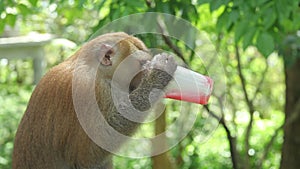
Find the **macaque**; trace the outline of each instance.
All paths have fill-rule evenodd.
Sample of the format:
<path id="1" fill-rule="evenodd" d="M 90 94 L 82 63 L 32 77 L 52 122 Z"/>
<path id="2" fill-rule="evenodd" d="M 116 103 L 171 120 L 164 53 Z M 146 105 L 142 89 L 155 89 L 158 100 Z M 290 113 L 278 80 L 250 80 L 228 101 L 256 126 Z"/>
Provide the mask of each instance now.
<path id="1" fill-rule="evenodd" d="M 18 128 L 14 144 L 13 159 L 13 169 L 112 169 L 112 153 L 95 143 L 95 140 L 86 133 L 85 126 L 82 126 L 79 119 L 83 117 L 89 125 L 98 125 L 96 132 L 92 134 L 98 141 L 107 143 L 115 141 L 106 128 L 104 122 L 121 134 L 128 136 L 132 135 L 138 127 L 140 123 L 126 118 L 123 114 L 131 114 L 138 117 L 147 115 L 148 110 L 162 97 L 161 92 L 170 81 L 177 67 L 176 63 L 170 55 L 164 53 L 152 56 L 142 41 L 125 33 L 110 33 L 99 36 L 83 45 L 76 53 L 66 60 L 53 68 L 44 76 L 36 87 L 31 97 L 27 108 Z M 112 80 L 116 71 L 122 62 L 122 73 L 115 77 L 117 89 L 124 93 L 128 93 L 127 97 L 119 97 L 120 104 L 114 104 L 112 92 Z M 99 113 L 89 105 L 90 100 L 84 95 L 93 89 Z M 123 82 L 127 80 L 130 74 L 138 72 L 130 82 L 128 88 L 122 86 Z M 79 114 L 75 108 L 74 96 L 83 102 L 79 107 Z M 127 140 L 118 140 L 113 147 L 117 149 Z M 104 117 L 105 121 L 96 121 L 94 117 L 100 115 Z M 128 100 L 123 101 L 122 98 L 128 98 Z M 128 60 L 124 65 L 123 60 Z M 91 127 L 91 131 L 95 130 Z"/>

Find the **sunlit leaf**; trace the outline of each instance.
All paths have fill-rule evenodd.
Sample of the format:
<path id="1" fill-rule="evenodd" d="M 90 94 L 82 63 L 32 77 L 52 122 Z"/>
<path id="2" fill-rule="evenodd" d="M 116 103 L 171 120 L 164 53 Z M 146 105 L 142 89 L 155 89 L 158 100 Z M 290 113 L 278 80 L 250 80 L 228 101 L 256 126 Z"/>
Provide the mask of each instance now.
<path id="1" fill-rule="evenodd" d="M 4 30 L 5 24 L 6 24 L 4 20 L 0 18 L 0 36 Z"/>
<path id="2" fill-rule="evenodd" d="M 29 0 L 30 4 L 35 7 L 37 6 L 37 4 L 38 0 Z"/>
<path id="3" fill-rule="evenodd" d="M 14 27 L 14 26 L 16 22 L 17 16 L 12 14 L 7 14 L 6 19 L 5 17 L 6 21 L 6 22 L 9 26 Z"/>
<path id="4" fill-rule="evenodd" d="M 27 6 L 23 4 L 19 4 L 17 7 L 21 14 L 25 15 L 30 14 L 31 11 L 30 10 Z"/>

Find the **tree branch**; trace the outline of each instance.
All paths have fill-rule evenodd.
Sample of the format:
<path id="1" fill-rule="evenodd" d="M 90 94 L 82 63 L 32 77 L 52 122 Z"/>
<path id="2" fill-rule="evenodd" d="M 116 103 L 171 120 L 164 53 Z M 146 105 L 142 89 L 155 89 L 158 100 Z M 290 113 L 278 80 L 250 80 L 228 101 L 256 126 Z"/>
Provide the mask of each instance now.
<path id="1" fill-rule="evenodd" d="M 168 35 L 167 29 L 165 25 L 165 24 L 161 18 L 157 18 L 157 23 L 161 32 L 162 37 L 164 41 L 174 52 L 179 58 L 181 58 L 183 62 L 187 65 L 188 65 L 187 61 L 185 60 L 184 56 L 178 47 L 173 44 L 171 40 L 167 35 Z"/>
<path id="2" fill-rule="evenodd" d="M 245 139 L 245 152 L 246 150 L 245 159 L 245 164 L 244 168 L 250 168 L 250 162 L 248 152 L 249 148 L 250 150 L 250 146 L 249 139 L 250 141 L 251 132 L 253 124 L 253 120 L 254 108 L 252 102 L 249 98 L 248 91 L 247 93 L 246 86 L 246 82 L 243 74 L 242 73 L 241 63 L 239 49 L 237 44 L 235 44 L 235 50 L 238 64 L 237 69 L 238 67 L 238 72 L 240 80 L 241 80 L 242 88 L 244 94 L 245 100 L 249 110 L 250 119 L 246 128 Z"/>
<path id="3" fill-rule="evenodd" d="M 237 45 L 235 45 L 235 51 L 237 59 L 238 65 L 237 65 L 239 77 L 241 81 L 242 87 L 243 92 L 245 97 L 246 103 L 249 108 L 250 109 L 254 109 L 252 108 L 253 106 L 251 100 L 249 98 L 248 93 L 246 89 L 246 83 L 243 73 L 242 75 L 242 70 L 241 66 L 242 68 L 241 64 L 240 55 L 239 49 Z"/>
<path id="4" fill-rule="evenodd" d="M 266 61 L 266 66 L 264 71 L 262 75 L 262 77 L 258 84 L 258 87 L 257 87 L 253 97 L 251 100 L 252 104 L 253 103 L 257 96 L 257 95 L 260 91 L 265 79 L 266 74 L 268 71 L 269 66 L 268 65 Z"/>
<path id="5" fill-rule="evenodd" d="M 214 112 L 210 111 L 209 107 L 206 105 L 204 105 L 204 107 L 211 116 L 217 120 L 218 120 L 225 130 L 227 137 L 227 138 L 229 142 L 231 156 L 232 166 L 233 164 L 233 169 L 239 169 L 238 164 L 238 158 L 239 154 L 236 148 L 237 143 L 236 142 L 236 138 L 232 136 L 231 132 L 226 123 L 224 117 L 223 112 L 221 117 L 217 116 Z"/>
<path id="6" fill-rule="evenodd" d="M 269 153 L 272 146 L 275 140 L 278 135 L 279 131 L 283 129 L 284 124 L 283 124 L 277 128 L 274 133 L 269 142 L 264 146 L 265 148 L 263 152 L 262 156 L 259 160 L 257 165 L 257 169 L 261 169 L 264 161 L 267 157 L 268 153 Z"/>
<path id="7" fill-rule="evenodd" d="M 151 2 L 152 4 L 151 0 L 145 0 L 145 2 L 148 8 L 151 8 Z"/>

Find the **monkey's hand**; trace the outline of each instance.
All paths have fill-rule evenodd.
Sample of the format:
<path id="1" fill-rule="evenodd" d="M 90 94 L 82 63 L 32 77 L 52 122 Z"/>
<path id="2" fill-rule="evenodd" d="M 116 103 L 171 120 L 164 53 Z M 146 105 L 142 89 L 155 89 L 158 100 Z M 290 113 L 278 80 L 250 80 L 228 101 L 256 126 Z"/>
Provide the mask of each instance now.
<path id="1" fill-rule="evenodd" d="M 177 67 L 177 65 L 172 55 L 169 55 L 165 53 L 164 53 L 156 55 L 150 62 L 149 62 L 144 65 L 144 69 L 146 69 L 147 73 L 146 77 L 144 79 L 141 84 L 141 86 L 150 87 L 150 89 L 155 89 L 153 88 L 159 89 L 161 90 L 165 88 L 169 82 L 170 81 L 172 80 L 173 76 L 174 73 Z"/>
<path id="2" fill-rule="evenodd" d="M 149 110 L 151 106 L 151 102 L 153 102 L 157 101 L 162 94 L 163 93 L 159 90 L 163 90 L 172 79 L 175 71 L 177 67 L 177 65 L 173 57 L 173 56 L 164 53 L 156 55 L 150 62 L 149 62 L 144 65 L 144 68 L 147 72 L 145 76 L 142 80 L 137 89 L 136 89 L 131 93 L 129 97 L 132 104 L 135 108 L 141 111 Z"/>

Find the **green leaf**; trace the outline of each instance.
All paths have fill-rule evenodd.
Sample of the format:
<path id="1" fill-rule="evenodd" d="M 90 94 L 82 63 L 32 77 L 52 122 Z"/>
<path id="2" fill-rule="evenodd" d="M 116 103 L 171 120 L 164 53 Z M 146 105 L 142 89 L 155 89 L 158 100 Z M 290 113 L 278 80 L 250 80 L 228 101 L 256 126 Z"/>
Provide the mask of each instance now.
<path id="1" fill-rule="evenodd" d="M 164 3 L 160 4 L 162 5 L 162 11 L 167 12 L 165 13 L 174 14 L 170 11 L 172 11 L 172 9 L 170 9 L 170 7 L 168 3 Z"/>
<path id="2" fill-rule="evenodd" d="M 117 19 L 121 17 L 121 13 L 122 13 L 120 10 L 120 9 L 116 10 L 115 10 L 113 14 L 111 16 L 111 20 L 113 20 Z"/>
<path id="3" fill-rule="evenodd" d="M 230 22 L 235 23 L 239 18 L 239 14 L 238 10 L 232 10 L 229 15 L 229 18 Z"/>
<path id="4" fill-rule="evenodd" d="M 198 0 L 197 3 L 199 5 L 207 3 L 211 3 L 212 0 Z"/>
<path id="5" fill-rule="evenodd" d="M 4 2 L 1 0 L 0 1 L 0 14 L 5 10 L 4 6 Z"/>
<path id="6" fill-rule="evenodd" d="M 256 45 L 258 49 L 261 53 L 263 55 L 266 57 L 267 57 L 273 52 L 275 47 L 274 43 L 274 39 L 273 38 L 269 33 L 265 32 L 260 32 L 259 36 L 258 34 Z"/>
<path id="7" fill-rule="evenodd" d="M 244 36 L 243 41 L 243 47 L 244 51 L 249 45 L 251 45 L 256 32 L 256 27 L 255 27 L 252 26 L 248 28 L 247 30 L 248 30 Z"/>
<path id="8" fill-rule="evenodd" d="M 86 1 L 84 0 L 78 0 L 77 4 L 78 2 L 77 7 L 79 9 L 83 8 L 83 6 Z"/>
<path id="9" fill-rule="evenodd" d="M 270 28 L 275 22 L 277 17 L 276 14 L 276 12 L 274 8 L 270 8 L 266 10 L 265 10 L 262 17 L 263 17 L 263 23 L 264 27 L 266 30 Z"/>
<path id="10" fill-rule="evenodd" d="M 25 16 L 28 14 L 30 14 L 30 12 L 31 12 L 27 6 L 23 4 L 19 4 L 17 7 L 17 9 L 20 11 L 18 12 Z"/>
<path id="11" fill-rule="evenodd" d="M 218 32 L 220 33 L 223 29 L 224 27 L 225 29 L 225 24 L 226 26 L 229 19 L 229 13 L 225 10 L 220 16 L 217 21 L 216 27 L 217 31 Z"/>
<path id="12" fill-rule="evenodd" d="M 35 7 L 37 6 L 37 4 L 38 0 L 29 0 L 30 4 Z"/>
<path id="13" fill-rule="evenodd" d="M 9 26 L 14 27 L 14 26 L 16 22 L 17 16 L 12 14 L 7 14 L 6 19 L 5 17 L 6 21 L 6 22 Z"/>
<path id="14" fill-rule="evenodd" d="M 284 26 L 283 29 L 285 32 L 291 32 L 296 31 L 294 29 L 294 25 L 293 21 L 292 21 L 289 19 L 283 19 L 281 22 L 282 25 Z"/>
<path id="15" fill-rule="evenodd" d="M 256 5 L 259 6 L 265 4 L 263 3 L 268 3 L 269 0 L 256 0 Z"/>
<path id="16" fill-rule="evenodd" d="M 5 25 L 5 20 L 4 20 L 0 18 L 0 35 L 3 33 Z"/>
<path id="17" fill-rule="evenodd" d="M 124 1 L 127 6 L 133 8 L 138 8 L 136 9 L 140 8 L 144 8 L 145 6 L 145 5 L 144 1 L 138 1 L 126 0 Z"/>
<path id="18" fill-rule="evenodd" d="M 210 5 L 210 11 L 212 12 L 216 10 L 223 5 L 228 5 L 226 4 L 230 1 L 228 0 L 215 0 L 211 2 Z"/>
<path id="19" fill-rule="evenodd" d="M 199 19 L 199 14 L 196 6 L 192 5 L 190 5 L 189 9 L 190 7 L 190 12 L 188 13 L 189 19 L 190 21 L 194 21 L 196 26 Z"/>
<path id="20" fill-rule="evenodd" d="M 251 1 L 247 1 L 250 5 L 252 7 L 257 7 L 257 2 L 254 0 L 249 0 Z"/>
<path id="21" fill-rule="evenodd" d="M 299 23 L 300 19 L 300 12 L 296 12 L 296 10 L 293 14 L 293 24 L 295 28 L 296 31 L 297 27 L 299 30 L 300 26 L 300 21 Z"/>
<path id="22" fill-rule="evenodd" d="M 239 14 L 238 10 L 232 10 L 229 14 L 229 19 L 226 23 L 228 24 L 226 24 L 226 28 L 228 31 L 232 31 L 230 30 L 233 24 L 236 23 L 239 18 L 240 15 Z"/>
<path id="23" fill-rule="evenodd" d="M 282 25 L 282 22 L 286 19 L 288 19 L 292 9 L 292 7 L 288 5 L 287 4 L 286 0 L 276 0 L 275 5 L 277 10 L 279 21 Z"/>
<path id="24" fill-rule="evenodd" d="M 244 34 L 245 33 L 247 28 L 249 25 L 249 23 L 247 21 L 243 20 L 238 22 L 235 24 L 235 33 L 234 31 L 235 37 L 235 42 L 237 43 L 239 42 L 241 38 Z"/>

